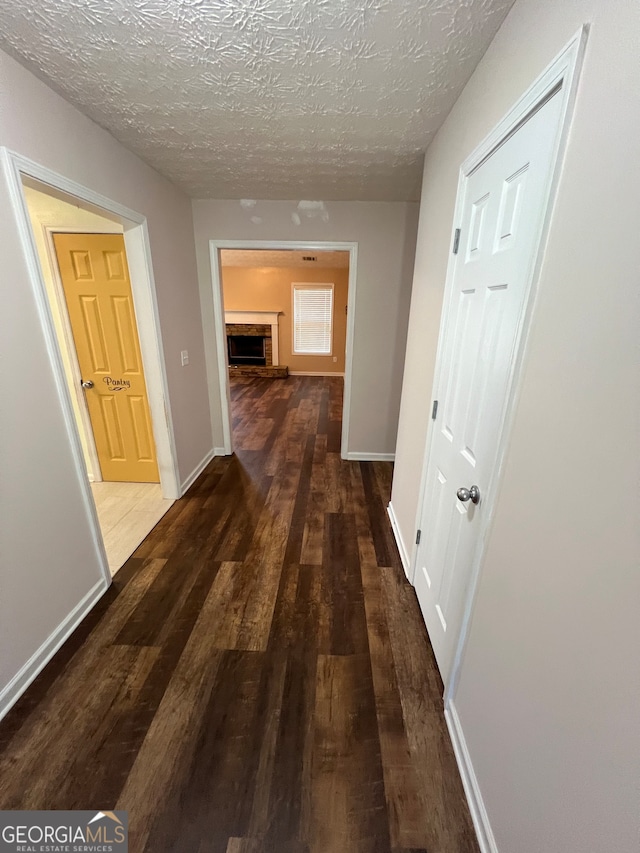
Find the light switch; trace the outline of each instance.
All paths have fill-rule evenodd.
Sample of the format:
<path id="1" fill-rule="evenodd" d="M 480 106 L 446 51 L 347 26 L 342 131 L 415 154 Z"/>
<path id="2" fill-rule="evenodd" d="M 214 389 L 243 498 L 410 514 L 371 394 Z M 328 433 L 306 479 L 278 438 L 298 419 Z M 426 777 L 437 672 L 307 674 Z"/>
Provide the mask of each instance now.
<path id="1" fill-rule="evenodd" d="M 181 350 L 181 366 L 185 366 L 189 364 L 189 355 L 187 350 L 183 350 L 182 352 Z"/>

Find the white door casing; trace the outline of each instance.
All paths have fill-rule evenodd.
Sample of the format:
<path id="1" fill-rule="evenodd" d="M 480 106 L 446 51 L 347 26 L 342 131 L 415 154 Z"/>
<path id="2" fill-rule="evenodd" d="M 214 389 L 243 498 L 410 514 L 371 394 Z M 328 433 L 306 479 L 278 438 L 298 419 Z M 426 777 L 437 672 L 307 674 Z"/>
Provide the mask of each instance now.
<path id="1" fill-rule="evenodd" d="M 440 367 L 435 393 L 438 409 L 429 450 L 420 522 L 421 538 L 417 551 L 414 584 L 443 680 L 448 683 L 460 631 L 486 503 L 494 497 L 487 490 L 497 484 L 494 473 L 516 355 L 528 301 L 529 286 L 549 194 L 550 176 L 554 168 L 564 104 L 560 89 L 548 99 L 469 175 L 464 183 L 460 238 L 450 293 L 443 316 Z M 481 503 L 462 502 L 455 496 L 460 487 L 468 488 L 478 485 Z"/>
<path id="2" fill-rule="evenodd" d="M 23 179 L 31 179 L 82 202 L 89 207 L 114 214 L 122 223 L 129 266 L 132 276 L 132 285 L 144 365 L 150 390 L 154 435 L 158 456 L 163 497 L 178 499 L 181 494 L 164 356 L 159 320 L 146 217 L 8 149 L 0 146 L 0 167 L 6 176 L 12 205 L 18 226 L 49 357 L 51 361 L 77 472 L 97 554 L 107 587 L 112 581 L 88 476 L 55 328 L 36 246 L 33 238 L 27 204 L 23 191 Z"/>
<path id="3" fill-rule="evenodd" d="M 351 402 L 351 390 L 353 367 L 353 347 L 355 331 L 356 297 L 358 242 L 335 242 L 231 240 L 211 240 L 209 242 L 212 284 L 214 326 L 223 435 L 223 450 L 225 455 L 232 454 L 231 405 L 226 343 L 225 318 L 220 252 L 225 249 L 250 250 L 349 251 L 349 264 L 344 385 L 342 417 L 341 458 L 353 458 L 358 454 L 351 454 L 348 446 Z M 216 423 L 212 418 L 212 426 L 215 435 Z M 216 402 L 211 398 L 213 411 Z"/>

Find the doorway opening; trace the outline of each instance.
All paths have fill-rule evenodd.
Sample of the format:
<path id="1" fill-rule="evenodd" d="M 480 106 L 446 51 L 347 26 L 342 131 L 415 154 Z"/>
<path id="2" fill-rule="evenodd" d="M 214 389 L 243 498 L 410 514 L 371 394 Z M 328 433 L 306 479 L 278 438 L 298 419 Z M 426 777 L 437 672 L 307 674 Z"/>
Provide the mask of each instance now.
<path id="1" fill-rule="evenodd" d="M 355 295 L 357 243 L 327 243 L 211 241 L 214 313 L 225 453 L 232 453 L 232 402 L 231 384 L 242 376 L 265 377 L 280 379 L 296 375 L 338 378 L 343 381 L 342 408 L 341 457 L 347 459 L 348 447 L 352 352 L 355 314 Z"/>
<path id="2" fill-rule="evenodd" d="M 111 203 L 95 204 L 103 199 L 80 187 L 78 194 L 67 191 L 68 182 L 33 164 L 18 164 L 14 158 L 15 186 L 22 198 L 23 234 L 34 276 L 34 285 L 79 472 L 86 487 L 85 496 L 96 544 L 107 580 L 116 572 L 179 496 L 172 431 L 168 417 L 163 362 L 160 355 L 155 314 L 149 316 L 149 303 L 156 307 L 147 256 L 145 218 L 124 216 L 125 210 Z"/>

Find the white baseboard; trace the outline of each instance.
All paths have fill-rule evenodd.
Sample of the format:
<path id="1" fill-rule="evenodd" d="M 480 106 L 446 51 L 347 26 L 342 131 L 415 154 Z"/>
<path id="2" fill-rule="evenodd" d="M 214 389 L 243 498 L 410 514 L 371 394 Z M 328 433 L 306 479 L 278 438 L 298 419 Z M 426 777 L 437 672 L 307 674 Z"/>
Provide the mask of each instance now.
<path id="1" fill-rule="evenodd" d="M 477 837 L 481 853 L 499 853 L 473 767 L 454 702 L 450 701 L 445 711 L 445 717 L 462 781 Z"/>
<path id="2" fill-rule="evenodd" d="M 395 461 L 395 453 L 358 452 L 348 452 L 345 458 L 351 461 Z"/>
<path id="3" fill-rule="evenodd" d="M 101 578 L 88 592 L 4 688 L 0 692 L 0 720 L 2 719 L 43 669 L 101 597 L 109 587 L 105 579 Z"/>
<path id="4" fill-rule="evenodd" d="M 323 376 L 332 377 L 344 377 L 345 374 L 340 372 L 323 372 L 291 371 L 290 369 L 289 374 L 291 376 L 310 376 L 325 377 Z"/>
<path id="5" fill-rule="evenodd" d="M 409 554 L 401 534 L 395 513 L 391 502 L 388 503 L 387 511 L 389 516 L 394 537 L 400 554 L 401 560 L 406 577 L 409 579 L 410 563 L 410 559 Z"/>
<path id="6" fill-rule="evenodd" d="M 231 455 L 231 454 L 227 452 L 225 448 L 220 446 L 221 447 L 214 447 L 213 450 L 213 456 L 222 456 Z"/>
<path id="7" fill-rule="evenodd" d="M 197 478 L 216 455 L 224 455 L 224 448 L 212 448 L 185 479 L 181 485 L 181 489 L 180 496 L 183 496 L 190 486 L 194 483 Z M 220 449 L 222 453 L 217 453 Z"/>

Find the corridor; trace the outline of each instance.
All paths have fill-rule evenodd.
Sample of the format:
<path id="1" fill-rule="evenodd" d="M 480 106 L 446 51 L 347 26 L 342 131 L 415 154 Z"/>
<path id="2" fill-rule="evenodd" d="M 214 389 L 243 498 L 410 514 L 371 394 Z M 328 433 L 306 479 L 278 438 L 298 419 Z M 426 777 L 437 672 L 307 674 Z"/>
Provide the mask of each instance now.
<path id="1" fill-rule="evenodd" d="M 443 715 L 442 688 L 413 590 L 404 578 L 386 514 L 392 464 L 347 462 L 340 459 L 342 379 L 294 376 L 282 381 L 236 377 L 231 385 L 235 456 L 215 458 L 184 498 L 176 502 L 117 574 L 109 591 L 0 725 L 0 809 L 127 809 L 132 853 L 472 853 L 478 850 Z"/>

